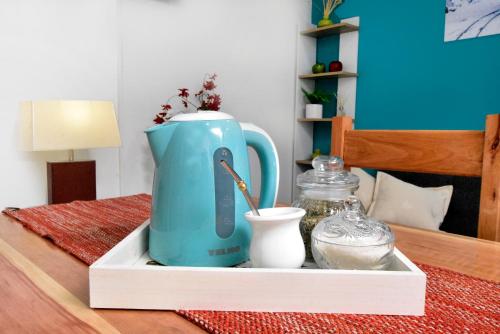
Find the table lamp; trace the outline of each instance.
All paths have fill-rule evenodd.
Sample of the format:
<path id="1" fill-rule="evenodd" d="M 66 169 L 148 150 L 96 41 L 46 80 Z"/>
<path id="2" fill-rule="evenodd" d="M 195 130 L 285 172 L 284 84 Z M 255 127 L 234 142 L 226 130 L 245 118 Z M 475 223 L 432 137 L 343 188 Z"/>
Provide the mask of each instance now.
<path id="1" fill-rule="evenodd" d="M 21 103 L 22 146 L 25 150 L 36 151 L 69 150 L 69 161 L 61 162 L 47 162 L 48 203 L 53 204 L 70 202 L 76 200 L 96 200 L 96 168 L 95 160 L 89 161 L 74 161 L 74 150 L 103 147 L 115 147 L 120 146 L 120 137 L 116 117 L 112 102 L 105 101 L 50 100 L 52 101 L 29 101 Z"/>

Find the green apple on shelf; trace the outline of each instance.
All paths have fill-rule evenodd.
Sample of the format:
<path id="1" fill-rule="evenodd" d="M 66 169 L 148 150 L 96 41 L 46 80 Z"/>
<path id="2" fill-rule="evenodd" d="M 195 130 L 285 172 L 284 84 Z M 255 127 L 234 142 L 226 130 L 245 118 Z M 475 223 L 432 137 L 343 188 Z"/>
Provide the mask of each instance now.
<path id="1" fill-rule="evenodd" d="M 326 68 L 326 67 L 324 63 L 317 63 L 312 66 L 312 73 L 316 74 L 320 73 L 324 73 Z"/>

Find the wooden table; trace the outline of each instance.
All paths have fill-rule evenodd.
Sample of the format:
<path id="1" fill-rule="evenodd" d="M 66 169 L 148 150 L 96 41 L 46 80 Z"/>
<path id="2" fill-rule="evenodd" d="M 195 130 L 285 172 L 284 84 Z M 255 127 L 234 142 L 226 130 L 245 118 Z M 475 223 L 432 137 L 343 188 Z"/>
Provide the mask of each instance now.
<path id="1" fill-rule="evenodd" d="M 109 310 L 93 310 L 88 307 L 89 290 L 88 285 L 88 267 L 82 262 L 60 249 L 51 242 L 40 237 L 5 215 L 0 215 L 0 333 L 93 333 L 98 332 L 121 333 L 204 333 L 200 328 L 172 312 L 162 311 Z M 469 238 L 438 232 L 432 232 L 393 225 L 397 240 L 397 247 L 413 261 L 438 266 L 482 278 L 500 282 L 500 243 Z"/>

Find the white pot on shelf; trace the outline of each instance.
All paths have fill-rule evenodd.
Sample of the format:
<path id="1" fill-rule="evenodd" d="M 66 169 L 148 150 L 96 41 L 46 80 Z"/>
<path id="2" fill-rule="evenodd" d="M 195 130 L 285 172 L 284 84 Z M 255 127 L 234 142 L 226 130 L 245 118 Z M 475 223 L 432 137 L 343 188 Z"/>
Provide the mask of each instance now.
<path id="1" fill-rule="evenodd" d="M 323 105 L 321 104 L 306 104 L 305 114 L 305 118 L 322 118 L 323 110 Z"/>

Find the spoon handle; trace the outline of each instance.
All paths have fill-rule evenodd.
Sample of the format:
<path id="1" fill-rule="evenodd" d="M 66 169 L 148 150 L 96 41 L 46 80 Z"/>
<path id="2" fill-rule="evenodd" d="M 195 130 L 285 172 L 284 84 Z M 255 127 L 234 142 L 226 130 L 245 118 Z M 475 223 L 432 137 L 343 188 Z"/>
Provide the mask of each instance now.
<path id="1" fill-rule="evenodd" d="M 252 199 L 248 191 L 246 183 L 241 179 L 241 178 L 234 170 L 225 160 L 221 160 L 220 163 L 228 172 L 232 177 L 236 183 L 239 189 L 242 193 L 248 204 L 253 214 L 257 216 L 260 216 L 259 212 Z"/>

